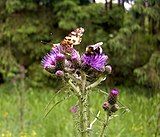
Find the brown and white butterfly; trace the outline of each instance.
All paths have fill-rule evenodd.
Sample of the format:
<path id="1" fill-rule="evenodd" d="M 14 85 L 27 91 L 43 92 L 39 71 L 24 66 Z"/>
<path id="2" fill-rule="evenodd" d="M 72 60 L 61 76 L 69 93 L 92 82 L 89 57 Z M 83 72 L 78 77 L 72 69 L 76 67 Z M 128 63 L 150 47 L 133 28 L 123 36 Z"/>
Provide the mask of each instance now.
<path id="1" fill-rule="evenodd" d="M 69 33 L 67 37 L 66 35 L 65 37 L 60 43 L 56 44 L 50 43 L 50 41 L 44 41 L 46 40 L 41 41 L 41 43 L 46 44 L 50 44 L 54 47 L 51 48 L 53 48 L 60 44 L 62 46 L 66 49 L 73 48 L 74 45 L 77 45 L 81 43 L 82 38 L 81 38 L 84 32 L 84 28 L 80 27 L 81 28 L 78 28 Z"/>
<path id="2" fill-rule="evenodd" d="M 84 32 L 84 28 L 80 27 L 81 28 L 78 28 L 68 34 L 69 35 L 65 37 L 60 43 L 60 45 L 61 45 L 66 48 L 71 48 L 75 45 L 81 44 L 80 43 L 82 39 L 83 38 L 81 38 Z"/>

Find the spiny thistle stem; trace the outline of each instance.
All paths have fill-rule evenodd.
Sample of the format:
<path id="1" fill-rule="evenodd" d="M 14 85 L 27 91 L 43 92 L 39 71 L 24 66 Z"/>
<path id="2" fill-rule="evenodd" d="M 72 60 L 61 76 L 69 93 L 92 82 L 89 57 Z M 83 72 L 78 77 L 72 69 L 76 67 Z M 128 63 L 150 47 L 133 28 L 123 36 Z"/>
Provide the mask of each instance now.
<path id="1" fill-rule="evenodd" d="M 100 136 L 98 137 L 104 137 L 104 133 L 107 126 L 108 126 L 109 118 L 109 113 L 107 113 L 107 115 L 106 119 L 103 124 L 102 127 L 100 134 Z"/>
<path id="2" fill-rule="evenodd" d="M 88 96 L 88 92 L 86 92 L 86 75 L 82 70 L 81 75 L 81 79 L 82 83 L 81 85 L 82 87 L 80 88 L 81 96 L 79 98 L 79 105 L 80 111 L 79 109 L 80 117 L 80 125 L 81 137 L 89 137 L 89 132 L 86 130 L 89 124 L 89 116 L 88 112 L 89 114 L 89 110 L 88 106 L 89 108 Z"/>
<path id="3" fill-rule="evenodd" d="M 89 132 L 87 131 L 88 123 L 89 123 L 88 120 L 88 110 L 89 112 L 88 107 L 88 99 L 87 95 L 84 96 L 79 98 L 79 107 L 80 121 L 80 129 L 81 137 L 89 137 Z"/>

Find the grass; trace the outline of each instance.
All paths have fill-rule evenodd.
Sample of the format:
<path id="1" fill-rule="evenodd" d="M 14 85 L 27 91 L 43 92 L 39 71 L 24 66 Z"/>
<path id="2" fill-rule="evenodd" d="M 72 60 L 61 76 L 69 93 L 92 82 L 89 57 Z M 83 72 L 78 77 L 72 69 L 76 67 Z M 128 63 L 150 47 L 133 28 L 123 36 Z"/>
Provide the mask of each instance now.
<path id="1" fill-rule="evenodd" d="M 74 133 L 75 126 L 74 128 L 73 113 L 72 115 L 70 111 L 70 107 L 76 104 L 76 100 L 74 97 L 64 101 L 56 106 L 49 114 L 44 120 L 43 117 L 45 114 L 44 109 L 55 93 L 56 92 L 46 90 L 44 89 L 30 88 L 25 91 L 21 87 L 17 90 L 13 87 L 9 85 L 5 86 L 1 86 L 0 89 L 0 136 L 5 137 L 72 137 L 76 136 Z M 137 88 L 128 88 L 120 87 L 120 95 L 119 100 L 129 108 L 131 112 L 122 114 L 121 112 L 117 113 L 119 116 L 113 119 L 109 122 L 109 126 L 106 133 L 109 137 L 155 137 L 157 127 L 158 111 L 158 106 L 160 103 L 160 94 L 149 95 L 149 91 L 143 89 Z M 96 115 L 96 114 L 100 109 L 102 117 L 104 113 L 101 107 L 106 97 L 105 95 L 95 90 L 90 98 L 91 102 L 91 112 Z M 53 99 L 52 104 L 67 96 L 61 93 Z M 19 93 L 20 89 L 24 93 L 23 102 L 20 102 Z M 101 123 L 97 122 L 93 127 L 93 128 L 97 133 L 101 127 L 97 126 Z M 91 136 L 97 137 L 96 133 Z M 92 116 L 91 119 L 95 119 Z M 19 118 L 23 115 L 21 119 Z"/>

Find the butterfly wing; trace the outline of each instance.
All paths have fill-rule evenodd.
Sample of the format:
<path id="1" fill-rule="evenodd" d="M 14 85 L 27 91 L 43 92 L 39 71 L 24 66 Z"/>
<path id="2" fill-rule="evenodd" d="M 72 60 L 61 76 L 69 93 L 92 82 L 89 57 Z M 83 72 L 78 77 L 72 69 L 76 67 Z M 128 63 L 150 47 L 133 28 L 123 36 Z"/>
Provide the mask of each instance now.
<path id="1" fill-rule="evenodd" d="M 81 27 L 76 29 L 75 30 L 68 34 L 68 36 L 67 36 L 62 40 L 60 44 L 65 47 L 67 48 L 71 48 L 75 45 L 81 44 L 80 43 L 82 39 L 83 38 L 81 38 L 84 32 L 84 28 Z"/>

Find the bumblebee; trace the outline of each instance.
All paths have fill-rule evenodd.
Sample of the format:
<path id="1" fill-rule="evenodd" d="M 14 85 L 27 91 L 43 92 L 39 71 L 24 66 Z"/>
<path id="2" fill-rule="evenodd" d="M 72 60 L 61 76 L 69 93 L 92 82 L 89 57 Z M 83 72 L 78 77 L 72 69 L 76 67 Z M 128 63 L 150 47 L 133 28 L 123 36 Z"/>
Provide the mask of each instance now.
<path id="1" fill-rule="evenodd" d="M 102 50 L 101 45 L 104 43 L 102 42 L 98 42 L 100 43 L 96 43 L 95 45 L 90 45 L 86 47 L 86 54 L 91 55 L 98 54 L 102 54 Z"/>

